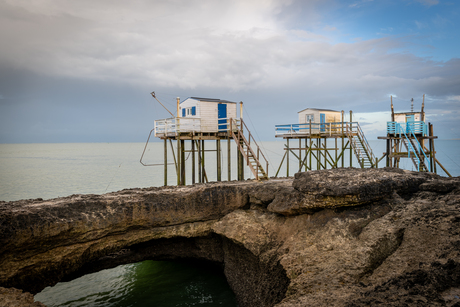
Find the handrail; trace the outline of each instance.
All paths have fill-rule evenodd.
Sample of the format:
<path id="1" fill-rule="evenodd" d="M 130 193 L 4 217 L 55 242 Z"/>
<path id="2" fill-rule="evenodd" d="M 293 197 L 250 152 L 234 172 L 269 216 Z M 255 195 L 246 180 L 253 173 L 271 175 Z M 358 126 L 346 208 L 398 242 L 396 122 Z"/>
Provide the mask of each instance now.
<path id="1" fill-rule="evenodd" d="M 310 123 L 296 124 L 291 124 L 275 125 L 275 136 L 280 135 L 289 135 L 294 136 L 298 134 L 320 134 L 324 135 L 327 134 L 331 135 L 333 132 L 337 132 L 341 131 L 342 122 L 331 122 L 327 123 Z"/>
<path id="2" fill-rule="evenodd" d="M 245 155 L 247 162 L 256 178 L 258 181 L 259 177 L 258 172 L 262 169 L 262 173 L 268 177 L 268 166 L 269 164 L 267 159 L 261 150 L 259 146 L 246 125 L 242 119 L 236 119 L 230 118 L 226 129 L 230 132 L 237 143 L 239 147 L 241 152 Z M 257 165 L 257 171 L 253 169 L 253 165 L 249 163 L 249 152 L 254 159 Z M 266 171 L 264 170 L 260 161 L 260 155 L 265 160 L 266 164 Z M 247 145 L 246 154 L 240 144 L 241 139 Z M 257 149 L 257 156 L 251 146 L 251 140 Z M 246 138 L 244 134 L 244 130 L 246 130 L 248 134 L 248 138 Z"/>
<path id="3" fill-rule="evenodd" d="M 367 159 L 370 161 L 371 167 L 375 167 L 375 157 L 371 148 L 358 122 L 344 122 L 346 130 L 345 131 L 350 141 L 353 148 L 358 161 L 361 165 L 361 167 L 364 167 L 365 157 L 364 155 L 367 155 Z M 365 152 L 363 154 L 358 146 L 356 139 L 352 136 L 354 131 L 357 135 L 359 140 Z M 352 129 L 355 128 L 355 130 Z"/>
<path id="4" fill-rule="evenodd" d="M 371 162 L 373 163 L 374 154 L 373 153 L 372 148 L 371 148 L 369 143 L 368 143 L 367 139 L 364 134 L 358 122 L 356 122 L 357 129 L 358 133 L 361 138 L 361 139 L 364 143 L 364 145 L 369 156 L 370 155 Z"/>
<path id="5" fill-rule="evenodd" d="M 420 165 L 421 163 L 425 164 L 425 160 L 426 158 L 427 164 L 429 165 L 425 165 L 427 171 L 432 168 L 429 160 L 425 153 L 425 152 L 418 140 L 413 130 L 412 131 L 413 126 L 411 125 L 406 125 L 406 129 L 403 129 L 401 124 L 392 122 L 390 123 L 394 123 L 396 134 L 400 134 L 401 139 L 403 134 L 409 144 L 408 149 L 411 148 L 413 152 L 417 159 L 418 165 L 415 165 L 418 167 L 418 171 L 420 171 Z M 420 153 L 424 155 L 424 160 L 420 159 L 419 154 L 414 147 L 412 140 L 415 140 L 416 144 L 420 150 Z M 407 133 L 412 137 L 410 138 L 408 137 L 406 133 Z M 408 156 L 410 159 L 410 152 L 408 152 Z"/>
<path id="6" fill-rule="evenodd" d="M 393 122 L 387 122 L 387 133 L 392 134 L 397 134 L 396 129 L 396 125 L 400 125 L 403 130 L 402 126 L 405 126 L 406 133 L 407 131 L 411 131 L 415 134 L 421 134 L 425 137 L 428 133 L 428 127 L 426 123 L 422 121 L 415 121 L 403 123 L 400 123 L 392 121 Z"/>
<path id="7" fill-rule="evenodd" d="M 250 131 L 244 122 L 243 119 L 240 119 L 241 122 L 245 128 L 246 132 L 247 130 L 249 134 L 249 145 L 252 137 L 252 139 L 257 148 L 257 152 L 258 152 L 257 156 L 257 160 L 259 160 L 259 153 L 261 154 L 266 163 L 267 176 L 268 174 L 268 161 L 262 151 L 260 151 L 260 148 L 256 141 L 252 136 L 251 132 Z M 244 137 L 244 134 L 243 135 Z"/>
<path id="8" fill-rule="evenodd" d="M 201 118 L 193 117 L 194 118 L 186 117 L 176 117 L 174 118 L 169 118 L 165 119 L 155 120 L 154 123 L 155 136 L 162 135 L 173 134 L 177 135 L 178 133 L 185 132 L 197 132 L 201 130 Z"/>

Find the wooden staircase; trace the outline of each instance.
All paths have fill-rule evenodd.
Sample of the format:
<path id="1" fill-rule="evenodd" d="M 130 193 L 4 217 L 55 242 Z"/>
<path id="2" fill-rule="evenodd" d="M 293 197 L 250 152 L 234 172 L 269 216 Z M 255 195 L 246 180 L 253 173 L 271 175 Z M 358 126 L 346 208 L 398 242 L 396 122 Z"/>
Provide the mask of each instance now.
<path id="1" fill-rule="evenodd" d="M 368 142 L 364 135 L 363 131 L 360 127 L 359 123 L 356 122 L 352 123 L 346 123 L 346 133 L 354 152 L 357 159 L 362 169 L 363 168 L 376 168 L 376 159 Z"/>
<path id="2" fill-rule="evenodd" d="M 402 142 L 405 147 L 407 150 L 409 156 L 413 162 L 417 170 L 421 172 L 429 172 L 429 167 L 425 164 L 425 160 L 423 155 L 421 152 L 423 149 L 418 144 L 414 144 L 414 139 L 413 139 L 406 136 L 405 137 L 401 137 Z"/>
<path id="3" fill-rule="evenodd" d="M 269 179 L 268 174 L 268 162 L 260 149 L 260 148 L 252 136 L 251 132 L 249 130 L 242 119 L 237 120 L 230 118 L 230 122 L 229 129 L 232 137 L 235 141 L 248 166 L 257 180 L 265 180 Z M 261 161 L 265 161 L 266 166 L 265 170 L 261 162 Z M 244 134 L 245 130 L 247 133 L 247 138 Z M 256 148 L 254 151 L 253 147 Z"/>

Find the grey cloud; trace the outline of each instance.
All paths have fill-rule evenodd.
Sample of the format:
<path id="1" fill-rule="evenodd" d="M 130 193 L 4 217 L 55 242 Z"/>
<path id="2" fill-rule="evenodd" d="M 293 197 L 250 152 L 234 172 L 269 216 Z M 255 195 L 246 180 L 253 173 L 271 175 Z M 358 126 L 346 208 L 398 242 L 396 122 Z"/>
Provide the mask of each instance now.
<path id="1" fill-rule="evenodd" d="M 0 2 L 0 38 L 4 44 L 0 58 L 0 94 L 9 99 L 1 99 L 0 106 L 31 103 L 78 105 L 82 108 L 98 104 L 109 110 L 117 100 L 119 110 L 130 109 L 123 103 L 152 98 L 147 95 L 153 90 L 178 93 L 183 97 L 204 95 L 233 100 L 246 100 L 252 102 L 246 106 L 255 109 L 262 104 L 266 108 L 258 111 L 263 118 L 275 114 L 281 122 L 295 120 L 296 112 L 307 104 L 339 109 L 355 109 L 363 111 L 388 111 L 388 94 L 393 93 L 404 99 L 425 93 L 430 97 L 430 106 L 441 105 L 451 110 L 459 104 L 444 104 L 447 97 L 460 95 L 460 59 L 455 59 L 445 62 L 437 62 L 407 53 L 394 52 L 405 48 L 403 40 L 395 37 L 336 44 L 329 38 L 310 31 L 320 19 L 318 12 L 326 5 L 321 1 L 147 1 L 135 0 L 128 5 L 123 1 L 71 1 L 67 2 L 14 0 Z M 288 104 L 292 112 L 278 110 L 280 103 Z M 64 116 L 69 110 L 60 108 L 58 116 Z M 46 126 L 58 129 L 51 121 Z M 109 94 L 113 87 L 119 90 Z M 96 122 L 98 116 L 89 116 Z"/>

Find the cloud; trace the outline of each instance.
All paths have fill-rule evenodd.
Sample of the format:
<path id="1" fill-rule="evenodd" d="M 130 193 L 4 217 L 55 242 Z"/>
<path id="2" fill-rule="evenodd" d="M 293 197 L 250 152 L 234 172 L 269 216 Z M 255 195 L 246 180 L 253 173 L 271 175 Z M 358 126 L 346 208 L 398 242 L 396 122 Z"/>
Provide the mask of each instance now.
<path id="1" fill-rule="evenodd" d="M 362 6 L 366 3 L 375 1 L 373 0 L 360 0 L 358 1 L 357 1 L 349 5 L 348 7 L 353 8 L 358 8 Z"/>
<path id="2" fill-rule="evenodd" d="M 415 1 L 427 6 L 430 6 L 439 4 L 439 0 L 415 0 Z"/>
<path id="3" fill-rule="evenodd" d="M 431 98 L 429 104 L 453 109 L 454 103 L 444 105 L 445 97 L 460 97 L 460 59 L 440 62 L 407 53 L 404 38 L 392 36 L 376 39 L 364 39 L 350 43 L 336 43 L 334 35 L 341 35 L 342 27 L 321 16 L 322 10 L 331 5 L 340 6 L 334 1 L 244 1 L 179 0 L 171 1 L 132 0 L 128 6 L 124 1 L 91 1 L 15 0 L 2 0 L 0 4 L 0 37 L 2 44 L 0 59 L 0 91 L 4 97 L 13 97 L 26 88 L 30 93 L 45 87 L 39 79 L 45 79 L 51 83 L 59 79 L 69 89 L 74 84 L 83 84 L 78 91 L 87 91 L 89 83 L 117 88 L 121 85 L 148 93 L 160 87 L 174 93 L 179 92 L 197 96 L 214 94 L 218 98 L 242 100 L 250 99 L 254 105 L 268 106 L 262 111 L 273 113 L 280 101 L 288 102 L 294 113 L 309 104 L 313 107 L 324 106 L 340 109 L 357 109 L 361 112 L 388 111 L 388 93 L 392 93 L 403 101 L 425 93 Z M 14 104 L 12 99 L 2 99 L 2 104 Z M 418 1 L 426 5 L 434 5 L 436 1 Z M 356 7 L 370 1 L 356 1 Z"/>

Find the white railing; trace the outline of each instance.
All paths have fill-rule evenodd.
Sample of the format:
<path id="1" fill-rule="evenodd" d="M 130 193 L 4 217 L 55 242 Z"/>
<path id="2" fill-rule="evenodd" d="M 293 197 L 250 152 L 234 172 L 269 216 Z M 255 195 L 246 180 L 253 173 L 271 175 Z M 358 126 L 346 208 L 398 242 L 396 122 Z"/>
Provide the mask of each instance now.
<path id="1" fill-rule="evenodd" d="M 313 123 L 295 124 L 279 125 L 275 125 L 275 136 L 283 136 L 288 135 L 293 136 L 298 135 L 323 134 L 327 134 L 331 135 L 332 133 L 336 133 L 342 130 L 342 122 L 331 122 L 329 123 Z"/>
<path id="2" fill-rule="evenodd" d="M 175 135 L 179 133 L 194 132 L 201 132 L 201 118 L 191 118 L 183 117 L 181 118 L 172 118 L 157 120 L 154 121 L 155 136 Z"/>

